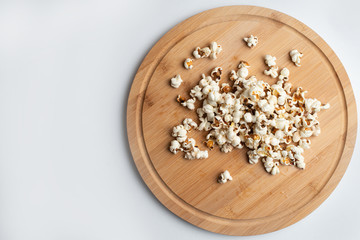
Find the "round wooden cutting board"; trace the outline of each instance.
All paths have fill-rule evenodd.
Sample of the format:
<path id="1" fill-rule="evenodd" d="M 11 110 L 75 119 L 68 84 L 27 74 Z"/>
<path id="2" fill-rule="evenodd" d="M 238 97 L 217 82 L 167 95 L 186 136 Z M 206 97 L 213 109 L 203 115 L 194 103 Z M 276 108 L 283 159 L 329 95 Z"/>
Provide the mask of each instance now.
<path id="1" fill-rule="evenodd" d="M 228 235 L 248 235 L 261 234 L 281 229 L 294 223 L 305 217 L 320 205 L 330 194 L 339 182 L 349 163 L 355 143 L 357 123 L 356 105 L 349 79 L 342 64 L 327 44 L 310 28 L 293 18 L 277 11 L 253 6 L 233 6 L 212 9 L 193 16 L 174 27 L 159 40 L 144 59 L 135 77 L 129 96 L 127 114 L 127 128 L 131 151 L 137 167 L 144 181 L 158 199 L 171 211 L 188 222 L 207 230 Z M 204 160 L 185 160 L 182 153 L 174 155 L 169 150 L 172 127 L 179 124 L 186 117 L 190 117 L 197 121 L 196 113 L 181 106 L 175 99 L 178 94 L 188 97 L 189 90 L 199 82 L 202 73 L 209 74 L 211 69 L 220 65 L 224 70 L 222 82 L 226 82 L 229 71 L 236 68 L 240 60 L 245 60 L 251 64 L 250 74 L 271 84 L 277 81 L 262 73 L 266 67 L 263 59 L 265 54 L 276 56 L 278 68 L 287 67 L 290 71 L 290 82 L 296 87 L 302 86 L 309 93 L 305 96 L 318 99 L 324 103 L 330 103 L 331 109 L 318 113 L 322 131 L 319 137 L 311 137 L 312 147 L 305 151 L 306 170 L 301 170 L 291 166 L 280 166 L 280 174 L 275 176 L 266 173 L 261 163 L 254 165 L 248 163 L 245 149 L 237 149 L 227 154 L 220 152 L 217 147 L 209 153 L 209 158 Z M 209 45 L 212 40 L 222 45 L 223 49 L 216 60 L 206 59 L 195 60 L 193 70 L 184 70 L 183 63 L 197 46 L 203 47 Z M 290 61 L 289 52 L 292 48 L 304 53 L 301 67 L 297 67 Z M 223 184 L 217 184 L 216 177 L 227 168 L 233 177 L 233 181 Z M 251 34 L 259 37 L 259 43 L 254 49 L 248 48 L 242 39 Z M 206 133 L 193 130 L 189 135 L 196 139 L 200 149 L 206 149 L 202 142 Z M 170 88 L 169 80 L 178 73 L 184 81 L 179 89 Z"/>

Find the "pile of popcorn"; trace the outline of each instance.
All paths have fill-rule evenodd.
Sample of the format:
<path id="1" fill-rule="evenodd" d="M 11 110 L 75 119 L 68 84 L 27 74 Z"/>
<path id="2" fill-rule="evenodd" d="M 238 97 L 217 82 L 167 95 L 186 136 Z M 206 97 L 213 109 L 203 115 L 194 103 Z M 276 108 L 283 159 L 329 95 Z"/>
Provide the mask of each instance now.
<path id="1" fill-rule="evenodd" d="M 330 108 L 329 104 L 322 104 L 318 99 L 305 97 L 306 92 L 300 87 L 293 91 L 292 85 L 289 81 L 290 72 L 287 68 L 283 68 L 279 75 L 275 57 L 265 54 L 264 59 L 269 68 L 263 73 L 279 80 L 273 86 L 248 74 L 250 66 L 245 60 L 240 62 L 237 70 L 231 70 L 229 78 L 232 82 L 232 87 L 227 83 L 220 83 L 223 71 L 221 67 L 217 67 L 212 70 L 210 76 L 203 74 L 198 84 L 191 89 L 190 94 L 191 98 L 187 99 L 179 95 L 176 100 L 184 107 L 196 111 L 199 124 L 187 117 L 180 125 L 174 127 L 172 135 L 175 139 L 171 141 L 170 148 L 171 153 L 184 152 L 185 159 L 201 159 L 208 158 L 208 150 L 200 150 L 194 139 L 187 136 L 188 132 L 195 130 L 208 132 L 205 143 L 206 147 L 211 150 L 217 144 L 222 152 L 227 153 L 236 148 L 240 149 L 245 146 L 249 149 L 247 152 L 249 164 L 254 164 L 261 162 L 267 172 L 273 175 L 280 173 L 279 165 L 293 165 L 304 170 L 306 165 L 303 155 L 304 150 L 310 148 L 311 142 L 309 137 L 320 135 L 320 126 L 317 115 L 319 111 Z M 289 55 L 296 66 L 300 66 L 300 58 L 304 55 L 296 50 L 292 50 Z M 249 47 L 254 47 L 258 42 L 257 37 L 251 36 L 245 41 Z M 182 81 L 178 74 L 170 84 L 179 87 Z M 200 102 L 200 106 L 196 109 L 195 105 L 196 101 Z M 180 84 L 175 84 L 176 79 L 180 79 Z M 202 49 L 197 48 L 194 52 L 195 57 L 195 52 Z M 218 181 L 222 183 L 227 181 Z"/>

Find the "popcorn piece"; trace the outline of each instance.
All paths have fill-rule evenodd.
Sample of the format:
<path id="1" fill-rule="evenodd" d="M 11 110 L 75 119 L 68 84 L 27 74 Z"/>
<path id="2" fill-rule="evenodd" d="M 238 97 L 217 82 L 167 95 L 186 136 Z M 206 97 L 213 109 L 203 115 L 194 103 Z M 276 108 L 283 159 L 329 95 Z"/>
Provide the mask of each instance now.
<path id="1" fill-rule="evenodd" d="M 244 61 L 240 61 L 239 65 L 238 66 L 239 70 L 241 68 L 249 68 L 250 66 L 248 62 Z"/>
<path id="2" fill-rule="evenodd" d="M 232 181 L 232 178 L 228 170 L 225 170 L 224 172 L 220 174 L 217 181 L 219 181 L 217 182 L 223 184 L 226 183 L 228 181 Z"/>
<path id="3" fill-rule="evenodd" d="M 210 139 L 205 142 L 205 143 L 207 147 L 211 150 L 214 148 L 214 141 Z"/>
<path id="4" fill-rule="evenodd" d="M 180 151 L 184 150 L 182 149 L 180 143 L 176 140 L 172 140 L 170 146 L 170 151 L 175 154 L 179 151 Z"/>
<path id="5" fill-rule="evenodd" d="M 196 129 L 198 126 L 196 122 L 195 122 L 190 118 L 185 118 L 183 121 L 183 125 L 186 131 L 191 131 L 192 129 Z"/>
<path id="6" fill-rule="evenodd" d="M 174 127 L 172 132 L 172 136 L 177 138 L 175 139 L 180 143 L 184 142 L 187 138 L 187 132 L 184 126 L 183 125 L 179 125 L 175 127 Z"/>
<path id="7" fill-rule="evenodd" d="M 280 171 L 278 167 L 278 163 L 276 162 L 271 170 L 271 174 L 274 175 L 281 173 L 280 172 Z"/>
<path id="8" fill-rule="evenodd" d="M 197 98 L 198 100 L 202 100 L 203 98 L 202 88 L 198 85 L 196 85 L 192 90 L 191 88 L 190 95 L 193 98 Z"/>
<path id="9" fill-rule="evenodd" d="M 223 83 L 221 89 L 221 91 L 225 93 L 229 93 L 231 90 L 231 88 L 229 84 L 225 83 Z"/>
<path id="10" fill-rule="evenodd" d="M 189 99 L 182 103 L 180 104 L 186 107 L 191 110 L 194 110 L 195 109 L 195 105 L 196 99 L 194 98 L 190 98 L 192 99 Z"/>
<path id="11" fill-rule="evenodd" d="M 305 169 L 306 164 L 305 163 L 304 161 L 297 161 L 295 162 L 297 167 L 301 169 Z"/>
<path id="12" fill-rule="evenodd" d="M 187 69 L 192 69 L 193 67 L 193 60 L 190 58 L 186 58 L 188 59 L 185 59 L 184 63 L 184 67 Z"/>
<path id="13" fill-rule="evenodd" d="M 256 36 L 250 35 L 251 36 L 247 38 L 246 36 L 243 40 L 247 43 L 247 46 L 251 48 L 256 46 L 258 42 L 258 38 Z"/>
<path id="14" fill-rule="evenodd" d="M 270 157 L 265 158 L 267 159 L 263 159 L 264 166 L 266 171 L 270 173 L 274 166 L 274 163 L 272 158 Z"/>
<path id="15" fill-rule="evenodd" d="M 185 153 L 185 159 L 193 160 L 196 159 L 204 159 L 208 158 L 208 152 L 207 150 L 203 151 L 199 150 L 199 148 L 198 147 L 194 147 L 192 151 L 188 152 Z"/>
<path id="16" fill-rule="evenodd" d="M 193 138 L 188 138 L 182 143 L 183 151 L 187 152 L 193 150 L 195 146 L 196 142 Z"/>
<path id="17" fill-rule="evenodd" d="M 171 78 L 171 86 L 174 88 L 179 88 L 179 87 L 183 81 L 180 76 L 179 74 L 175 76 L 176 77 Z"/>
<path id="18" fill-rule="evenodd" d="M 219 54 L 222 50 L 222 49 L 221 45 L 220 45 L 215 42 L 211 42 L 210 47 L 211 52 L 210 57 L 211 59 L 215 59 L 217 58 L 217 54 Z"/>
<path id="19" fill-rule="evenodd" d="M 241 61 L 238 67 L 239 69 L 237 73 L 238 78 L 245 78 L 247 77 L 249 73 L 248 68 L 251 66 L 246 62 Z"/>
<path id="20" fill-rule="evenodd" d="M 233 146 L 230 144 L 226 143 L 222 145 L 220 150 L 225 153 L 228 153 L 232 151 L 233 150 Z"/>
<path id="21" fill-rule="evenodd" d="M 176 101 L 177 99 L 177 103 L 178 101 L 181 105 L 182 104 L 187 100 L 185 98 L 180 95 L 178 95 Z"/>
<path id="22" fill-rule="evenodd" d="M 193 51 L 193 56 L 197 59 L 209 57 L 211 53 L 211 51 L 209 47 L 202 48 L 198 47 Z"/>
<path id="23" fill-rule="evenodd" d="M 310 139 L 300 139 L 299 144 L 300 147 L 304 149 L 309 149 L 310 147 L 311 142 Z"/>
<path id="24" fill-rule="evenodd" d="M 255 150 L 251 150 L 247 152 L 248 158 L 249 163 L 252 164 L 256 164 L 260 158 L 260 157 Z"/>
<path id="25" fill-rule="evenodd" d="M 213 69 L 210 75 L 214 80 L 219 81 L 221 77 L 222 72 L 222 68 L 221 67 L 217 67 Z"/>
<path id="26" fill-rule="evenodd" d="M 268 70 L 264 70 L 264 74 L 269 76 L 269 74 L 272 78 L 276 78 L 278 76 L 278 72 L 276 71 L 278 71 L 278 67 L 272 67 Z"/>
<path id="27" fill-rule="evenodd" d="M 300 66 L 301 57 L 303 57 L 303 54 L 301 53 L 297 50 L 292 50 L 291 52 L 290 50 L 290 54 L 289 52 L 292 61 L 296 66 L 300 67 L 301 65 Z"/>
<path id="28" fill-rule="evenodd" d="M 237 80 L 238 78 L 238 77 L 237 73 L 233 70 L 231 70 L 229 77 L 230 80 L 233 81 Z"/>
<path id="29" fill-rule="evenodd" d="M 281 80 L 287 81 L 289 77 L 290 72 L 287 68 L 283 68 L 280 73 L 279 78 Z"/>
<path id="30" fill-rule="evenodd" d="M 272 67 L 276 65 L 276 57 L 274 57 L 270 55 L 265 55 L 265 64 L 269 65 L 268 66 L 268 67 Z"/>

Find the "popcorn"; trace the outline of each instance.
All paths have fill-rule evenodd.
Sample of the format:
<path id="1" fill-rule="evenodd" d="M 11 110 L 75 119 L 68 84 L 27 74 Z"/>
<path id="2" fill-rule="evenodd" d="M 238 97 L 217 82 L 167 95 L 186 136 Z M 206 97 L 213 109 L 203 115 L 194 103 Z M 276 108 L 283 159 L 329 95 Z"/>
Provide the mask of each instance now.
<path id="1" fill-rule="evenodd" d="M 214 141 L 209 139 L 209 141 L 208 139 L 205 143 L 207 147 L 211 150 L 214 148 Z"/>
<path id="2" fill-rule="evenodd" d="M 183 120 L 183 125 L 178 125 L 174 127 L 171 135 L 176 138 L 176 140 L 172 140 L 170 144 L 170 151 L 175 154 L 179 151 L 181 151 L 185 152 L 185 156 L 184 154 L 185 159 L 201 159 L 208 158 L 208 153 L 205 149 L 205 151 L 201 151 L 196 145 L 196 143 L 195 139 L 187 137 L 187 132 L 192 130 L 193 128 L 197 128 L 197 124 L 190 118 L 187 118 Z"/>
<path id="3" fill-rule="evenodd" d="M 187 132 L 184 126 L 183 125 L 179 125 L 175 127 L 174 127 L 172 132 L 172 136 L 177 138 L 177 141 L 180 143 L 184 142 L 187 138 Z"/>
<path id="4" fill-rule="evenodd" d="M 299 146 L 304 149 L 309 149 L 310 147 L 311 142 L 310 139 L 300 139 L 299 142 Z"/>
<path id="5" fill-rule="evenodd" d="M 260 156 L 258 155 L 256 150 L 251 150 L 247 152 L 248 158 L 249 163 L 252 164 L 256 164 L 260 158 Z"/>
<path id="6" fill-rule="evenodd" d="M 229 77 L 230 80 L 233 81 L 237 80 L 239 78 L 237 72 L 235 70 L 231 70 Z"/>
<path id="7" fill-rule="evenodd" d="M 179 87 L 183 81 L 180 76 L 179 74 L 175 76 L 176 77 L 171 78 L 171 86 L 174 88 L 179 88 Z"/>
<path id="8" fill-rule="evenodd" d="M 187 118 L 183 120 L 183 125 L 186 131 L 191 131 L 192 129 L 196 129 L 198 126 L 196 122 L 194 122 L 191 118 Z"/>
<path id="9" fill-rule="evenodd" d="M 202 48 L 198 47 L 193 51 L 193 56 L 197 59 L 209 57 L 211 53 L 211 51 L 209 47 Z"/>
<path id="10" fill-rule="evenodd" d="M 193 67 L 193 60 L 190 58 L 186 58 L 188 59 L 185 59 L 184 63 L 184 67 L 187 69 L 192 69 Z"/>
<path id="11" fill-rule="evenodd" d="M 222 145 L 220 150 L 225 153 L 228 153 L 232 151 L 233 150 L 233 146 L 230 144 L 227 143 Z"/>
<path id="12" fill-rule="evenodd" d="M 301 65 L 300 66 L 301 57 L 303 57 L 303 54 L 301 53 L 297 50 L 292 50 L 291 52 L 290 50 L 290 54 L 289 52 L 292 61 L 296 66 L 300 67 Z"/>
<path id="13" fill-rule="evenodd" d="M 269 65 L 268 66 L 268 67 L 272 67 L 276 65 L 276 57 L 274 57 L 270 55 L 265 55 L 265 64 Z"/>
<path id="14" fill-rule="evenodd" d="M 238 67 L 240 69 L 237 72 L 237 78 L 235 79 L 241 78 L 245 78 L 247 77 L 249 72 L 248 69 L 251 66 L 246 62 L 241 61 Z"/>
<path id="15" fill-rule="evenodd" d="M 222 50 L 222 49 L 221 45 L 220 45 L 215 42 L 211 42 L 210 47 L 211 52 L 210 57 L 211 59 L 215 59 L 217 58 L 217 54 L 219 54 Z"/>
<path id="16" fill-rule="evenodd" d="M 272 67 L 268 70 L 264 70 L 264 74 L 269 76 L 269 74 L 272 78 L 276 78 L 278 76 L 278 72 L 276 71 L 278 71 L 278 67 Z"/>
<path id="17" fill-rule="evenodd" d="M 304 161 L 297 161 L 295 162 L 297 167 L 301 169 L 305 169 L 306 164 L 305 163 Z"/>
<path id="18" fill-rule="evenodd" d="M 219 81 L 221 77 L 222 72 L 222 68 L 221 67 L 217 67 L 213 69 L 210 75 L 214 80 Z"/>
<path id="19" fill-rule="evenodd" d="M 185 159 L 193 160 L 194 159 L 204 159 L 208 158 L 208 152 L 207 150 L 203 151 L 199 150 L 199 148 L 198 147 L 194 147 L 192 151 L 188 152 L 186 152 L 185 157 Z"/>
<path id="20" fill-rule="evenodd" d="M 279 168 L 278 167 L 278 162 L 276 162 L 271 170 L 271 174 L 274 175 L 281 173 L 280 172 Z"/>
<path id="21" fill-rule="evenodd" d="M 208 151 L 199 149 L 194 138 L 188 137 L 188 132 L 194 129 L 198 131 L 207 131 L 205 145 L 211 151 L 217 144 L 221 152 L 228 153 L 237 148 L 243 148 L 244 144 L 248 149 L 247 153 L 249 164 L 262 163 L 266 172 L 272 175 L 276 175 L 280 173 L 279 165 L 292 165 L 300 169 L 305 169 L 306 164 L 303 154 L 305 149 L 309 149 L 311 144 L 309 137 L 319 135 L 321 131 L 317 113 L 330 107 L 329 103 L 325 104 L 314 98 L 305 98 L 306 92 L 300 86 L 293 92 L 292 85 L 289 81 L 290 70 L 284 67 L 278 74 L 279 68 L 276 64 L 276 57 L 269 55 L 265 55 L 265 63 L 270 68 L 263 73 L 279 80 L 271 85 L 253 76 L 249 76 L 250 65 L 245 61 L 240 62 L 237 70 L 231 70 L 229 76 L 232 83 L 220 83 L 223 70 L 220 66 L 213 69 L 208 77 L 203 73 L 198 83 L 190 91 L 190 100 L 178 95 L 177 100 L 180 104 L 194 111 L 196 100 L 200 101 L 196 111 L 199 122 L 198 124 L 190 118 L 185 118 L 181 124 L 173 128 L 172 135 L 175 139 L 171 141 L 169 149 L 172 153 L 183 152 L 186 159 L 199 159 L 208 158 Z M 195 59 L 208 57 L 215 59 L 222 49 L 216 42 L 212 42 L 210 47 L 201 48 L 197 47 L 193 53 Z M 296 50 L 289 52 L 296 65 L 300 67 L 300 59 L 303 55 Z M 172 85 L 179 87 L 182 80 L 177 79 L 178 74 L 171 81 Z M 230 180 L 220 174 L 220 183 Z M 191 64 L 187 67 L 192 67 L 192 58 L 186 61 Z M 247 43 L 253 41 L 251 35 L 246 41 Z"/>
<path id="22" fill-rule="evenodd" d="M 266 157 L 266 158 L 262 160 L 264 164 L 265 170 L 270 173 L 273 168 L 275 165 L 272 158 L 270 157 Z"/>
<path id="23" fill-rule="evenodd" d="M 182 146 L 184 151 L 188 151 L 192 150 L 195 146 L 196 142 L 193 138 L 187 138 L 182 144 Z"/>
<path id="24" fill-rule="evenodd" d="M 258 42 L 258 38 L 256 36 L 250 35 L 251 36 L 247 38 L 246 36 L 243 40 L 247 43 L 247 46 L 251 48 L 256 46 Z"/>
<path id="25" fill-rule="evenodd" d="M 196 99 L 194 98 L 190 98 L 192 99 L 185 100 L 182 98 L 181 97 L 179 94 L 177 99 L 179 103 L 180 102 L 181 105 L 188 108 L 188 109 L 193 110 L 195 109 L 195 105 Z"/>
<path id="26" fill-rule="evenodd" d="M 192 90 L 191 88 L 190 95 L 193 98 L 197 98 L 198 100 L 202 100 L 203 98 L 202 88 L 198 85 L 196 85 Z"/>
<path id="27" fill-rule="evenodd" d="M 290 72 L 287 68 L 283 68 L 280 73 L 279 78 L 279 80 L 282 80 L 287 81 L 289 77 L 290 73 Z"/>
<path id="28" fill-rule="evenodd" d="M 170 151 L 175 154 L 179 151 L 183 151 L 183 149 L 181 147 L 180 143 L 176 140 L 172 140 L 170 146 Z"/>
<path id="29" fill-rule="evenodd" d="M 225 183 L 228 181 L 232 181 L 232 178 L 228 170 L 225 170 L 224 172 L 219 175 L 218 179 L 218 183 L 224 184 Z"/>

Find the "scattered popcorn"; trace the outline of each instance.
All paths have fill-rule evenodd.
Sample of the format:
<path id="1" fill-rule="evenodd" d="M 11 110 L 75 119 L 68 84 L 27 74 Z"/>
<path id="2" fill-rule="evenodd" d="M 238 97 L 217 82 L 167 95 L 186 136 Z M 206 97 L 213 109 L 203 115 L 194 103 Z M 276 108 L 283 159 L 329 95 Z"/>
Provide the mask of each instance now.
<path id="1" fill-rule="evenodd" d="M 171 78 L 171 86 L 174 88 L 179 88 L 179 87 L 183 81 L 180 76 L 179 74 L 175 76 L 176 77 Z"/>
<path id="2" fill-rule="evenodd" d="M 247 43 L 247 46 L 251 48 L 256 46 L 258 42 L 258 38 L 256 36 L 250 35 L 251 36 L 247 38 L 246 36 L 243 40 Z"/>
<path id="3" fill-rule="evenodd" d="M 232 178 L 228 170 L 225 170 L 224 172 L 220 174 L 217 181 L 222 184 L 227 182 L 228 181 L 232 181 Z"/>
<path id="4" fill-rule="evenodd" d="M 192 69 L 193 67 L 193 60 L 191 58 L 187 58 L 184 62 L 184 67 L 187 69 Z"/>
<path id="5" fill-rule="evenodd" d="M 292 50 L 291 52 L 290 50 L 290 54 L 289 52 L 292 61 L 296 66 L 300 67 L 301 65 L 300 66 L 301 57 L 303 57 L 303 54 L 301 53 L 297 50 Z"/>
<path id="6" fill-rule="evenodd" d="M 211 42 L 210 47 L 211 52 L 210 57 L 211 59 L 215 59 L 217 58 L 217 54 L 219 54 L 222 50 L 222 49 L 221 45 L 220 45 L 215 42 Z"/>
<path id="7" fill-rule="evenodd" d="M 208 151 L 199 149 L 195 140 L 187 135 L 191 130 L 206 131 L 207 135 L 204 144 L 211 151 L 217 144 L 221 152 L 228 153 L 237 148 L 242 149 L 244 145 L 248 148 L 247 155 L 250 164 L 262 163 L 266 172 L 272 175 L 280 174 L 280 165 L 287 166 L 292 165 L 304 170 L 306 165 L 303 155 L 305 149 L 309 149 L 311 144 L 309 137 L 319 135 L 321 131 L 317 113 L 330 108 L 330 104 L 322 104 L 318 99 L 305 97 L 306 91 L 299 87 L 293 91 L 291 83 L 288 82 L 290 73 L 288 68 L 282 68 L 279 75 L 275 56 L 265 55 L 265 63 L 270 68 L 263 73 L 279 80 L 271 85 L 253 76 L 248 77 L 250 65 L 245 61 L 241 61 L 238 66 L 238 70 L 231 70 L 229 76 L 233 84 L 221 83 L 223 70 L 220 66 L 212 69 L 209 76 L 202 74 L 200 81 L 190 91 L 191 98 L 186 99 L 178 94 L 177 102 L 191 110 L 196 110 L 199 124 L 190 118 L 185 118 L 181 124 L 173 128 L 172 135 L 175 139 L 171 141 L 169 149 L 172 153 L 183 152 L 186 159 L 201 159 L 208 158 Z M 210 57 L 215 60 L 218 53 L 222 52 L 222 47 L 213 41 L 210 46 L 203 48 L 197 47 L 193 53 L 195 59 Z M 291 50 L 290 55 L 294 63 L 299 67 L 302 54 L 295 50 Z M 230 172 L 226 171 L 219 175 L 218 183 L 224 183 L 231 179 Z M 252 35 L 248 38 L 244 38 L 250 48 L 257 44 L 257 38 Z M 182 81 L 179 75 L 170 80 L 173 87 L 179 87 Z M 185 68 L 192 69 L 192 59 L 188 58 L 184 64 Z M 197 99 L 199 102 L 196 109 L 195 104 Z"/>
<path id="8" fill-rule="evenodd" d="M 187 118 L 183 120 L 183 125 L 179 125 L 173 128 L 172 135 L 172 136 L 176 138 L 176 140 L 172 140 L 169 148 L 171 152 L 175 154 L 180 151 L 184 152 L 185 153 L 184 158 L 187 159 L 191 160 L 196 159 L 204 159 L 208 158 L 208 150 L 202 151 L 196 145 L 196 141 L 192 138 L 188 138 L 187 133 L 193 129 L 193 128 L 197 128 L 197 124 L 190 118 Z"/>

